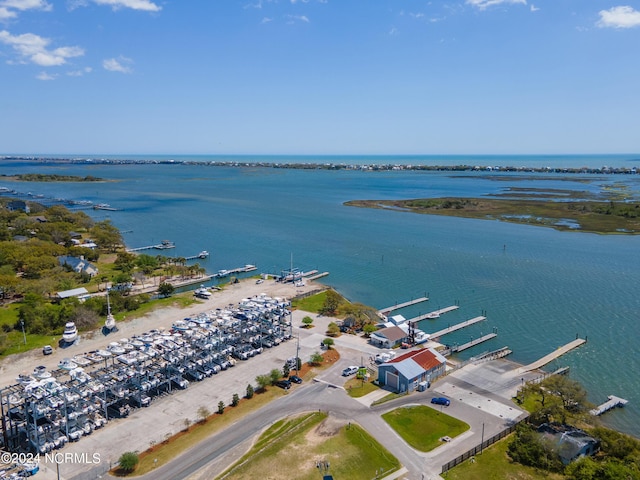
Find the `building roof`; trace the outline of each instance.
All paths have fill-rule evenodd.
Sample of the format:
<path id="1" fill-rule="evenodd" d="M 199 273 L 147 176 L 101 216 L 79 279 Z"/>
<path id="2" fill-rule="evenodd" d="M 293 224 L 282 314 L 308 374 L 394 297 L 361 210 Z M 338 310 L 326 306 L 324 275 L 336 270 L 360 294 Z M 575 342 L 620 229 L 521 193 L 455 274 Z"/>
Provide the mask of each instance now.
<path id="1" fill-rule="evenodd" d="M 391 326 L 393 327 L 384 328 L 375 332 L 371 335 L 373 335 L 384 338 L 392 342 L 396 342 L 403 339 L 407 337 L 407 333 L 400 328 L 396 326 Z"/>
<path id="2" fill-rule="evenodd" d="M 88 293 L 87 289 L 83 287 L 78 288 L 64 291 L 61 291 L 57 293 L 57 297 L 61 299 L 73 297 L 83 295 L 87 295 Z"/>
<path id="3" fill-rule="evenodd" d="M 446 362 L 446 359 L 441 354 L 430 348 L 408 352 L 387 362 L 388 363 L 400 363 L 406 360 L 411 360 L 425 370 L 430 370 Z"/>
<path id="4" fill-rule="evenodd" d="M 387 367 L 392 367 L 401 375 L 409 380 L 414 379 L 427 372 L 435 369 L 445 363 L 447 359 L 429 347 L 428 349 L 417 350 L 409 352 L 380 365 L 380 368 Z"/>

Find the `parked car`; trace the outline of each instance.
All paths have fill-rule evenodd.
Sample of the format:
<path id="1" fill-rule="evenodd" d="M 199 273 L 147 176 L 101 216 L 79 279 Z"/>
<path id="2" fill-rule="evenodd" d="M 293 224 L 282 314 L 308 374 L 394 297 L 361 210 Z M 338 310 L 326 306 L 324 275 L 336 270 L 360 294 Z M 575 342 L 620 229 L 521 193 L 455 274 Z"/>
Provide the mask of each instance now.
<path id="1" fill-rule="evenodd" d="M 49 345 L 45 345 L 43 348 L 43 354 L 45 355 L 49 355 L 53 353 L 53 348 Z"/>
<path id="2" fill-rule="evenodd" d="M 358 367 L 356 366 L 349 366 L 342 371 L 342 376 L 349 376 L 357 373 L 358 369 Z"/>
<path id="3" fill-rule="evenodd" d="M 446 398 L 442 397 L 434 397 L 431 399 L 431 403 L 434 404 L 446 406 L 449 406 L 450 404 L 450 400 Z"/>
<path id="4" fill-rule="evenodd" d="M 290 375 L 288 380 L 294 383 L 298 384 L 302 383 L 302 378 L 296 375 Z"/>
<path id="5" fill-rule="evenodd" d="M 286 390 L 290 389 L 291 387 L 291 381 L 287 380 L 279 380 L 274 384 L 277 386 Z"/>

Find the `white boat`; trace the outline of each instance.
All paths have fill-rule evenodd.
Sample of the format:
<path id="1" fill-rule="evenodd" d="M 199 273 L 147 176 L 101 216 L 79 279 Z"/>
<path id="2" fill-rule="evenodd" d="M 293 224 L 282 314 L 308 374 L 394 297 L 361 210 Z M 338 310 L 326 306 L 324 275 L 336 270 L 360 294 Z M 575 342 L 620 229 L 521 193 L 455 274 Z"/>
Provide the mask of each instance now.
<path id="1" fill-rule="evenodd" d="M 200 288 L 199 288 L 194 291 L 194 295 L 199 298 L 206 299 L 210 298 L 212 294 L 211 292 L 204 287 L 204 285 L 201 285 Z"/>
<path id="2" fill-rule="evenodd" d="M 58 365 L 58 368 L 65 370 L 70 371 L 77 368 L 79 366 L 69 358 L 63 358 Z"/>
<path id="3" fill-rule="evenodd" d="M 107 303 L 108 311 L 107 316 L 105 322 L 105 328 L 110 331 L 114 329 L 116 325 L 116 321 L 114 316 L 112 314 L 110 309 L 110 305 L 108 291 L 107 292 Z"/>
<path id="4" fill-rule="evenodd" d="M 209 252 L 205 250 L 203 250 L 198 254 L 198 258 L 203 259 L 207 258 L 209 256 Z"/>
<path id="5" fill-rule="evenodd" d="M 72 343 L 76 341 L 78 334 L 76 326 L 74 322 L 67 322 L 62 336 L 64 342 L 68 343 Z"/>
<path id="6" fill-rule="evenodd" d="M 51 377 L 51 373 L 47 370 L 45 366 L 39 366 L 34 369 L 33 374 L 34 377 L 39 380 L 45 379 Z"/>

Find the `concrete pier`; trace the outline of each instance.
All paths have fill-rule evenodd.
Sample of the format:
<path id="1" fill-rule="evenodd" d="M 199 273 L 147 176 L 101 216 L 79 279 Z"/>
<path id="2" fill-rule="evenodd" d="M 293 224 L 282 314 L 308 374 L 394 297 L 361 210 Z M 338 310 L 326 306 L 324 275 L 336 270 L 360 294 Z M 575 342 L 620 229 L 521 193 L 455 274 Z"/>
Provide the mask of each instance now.
<path id="1" fill-rule="evenodd" d="M 466 321 L 449 327 L 430 334 L 432 339 L 434 339 L 453 332 L 458 330 L 472 325 L 479 322 L 486 320 L 486 316 L 479 316 Z"/>
<path id="2" fill-rule="evenodd" d="M 495 333 L 491 333 L 478 338 L 464 344 L 452 347 L 451 353 L 460 352 L 472 347 L 489 340 L 494 338 L 498 335 Z"/>
<path id="3" fill-rule="evenodd" d="M 421 321 L 427 319 L 435 319 L 440 317 L 441 315 L 459 308 L 456 304 L 452 306 L 446 307 L 442 309 L 437 310 L 412 318 L 407 321 L 412 322 L 416 322 Z"/>
<path id="4" fill-rule="evenodd" d="M 600 415 L 614 408 L 619 407 L 625 406 L 629 401 L 612 395 L 608 396 L 608 401 L 602 404 L 596 408 L 591 410 L 590 413 L 595 416 Z"/>
<path id="5" fill-rule="evenodd" d="M 576 338 L 575 340 L 565 345 L 560 347 L 553 352 L 530 364 L 522 367 L 518 368 L 518 372 L 522 373 L 538 369 L 554 360 L 568 352 L 586 343 L 585 339 Z"/>
<path id="6" fill-rule="evenodd" d="M 428 297 L 421 297 L 416 299 L 384 308 L 379 310 L 378 313 L 380 315 L 387 315 L 393 311 L 413 305 L 429 300 Z"/>

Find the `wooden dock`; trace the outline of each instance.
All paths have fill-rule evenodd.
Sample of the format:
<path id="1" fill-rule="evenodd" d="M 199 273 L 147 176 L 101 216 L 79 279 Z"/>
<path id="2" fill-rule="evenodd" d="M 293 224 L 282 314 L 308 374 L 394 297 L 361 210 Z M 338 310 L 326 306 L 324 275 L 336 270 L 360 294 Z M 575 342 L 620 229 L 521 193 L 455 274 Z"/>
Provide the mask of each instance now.
<path id="1" fill-rule="evenodd" d="M 430 334 L 431 338 L 434 339 L 453 332 L 463 328 L 465 328 L 479 322 L 486 320 L 486 316 L 479 316 L 474 318 L 473 318 L 464 322 L 460 323 Z"/>
<path id="2" fill-rule="evenodd" d="M 415 299 L 378 310 L 378 314 L 386 316 L 393 311 L 413 305 L 430 300 L 426 297 L 421 297 L 416 299 Z"/>
<path id="3" fill-rule="evenodd" d="M 566 353 L 586 343 L 585 339 L 576 338 L 576 339 L 563 346 L 560 347 L 553 352 L 530 364 L 522 367 L 518 368 L 518 372 L 522 373 L 538 369 L 556 359 Z"/>
<path id="4" fill-rule="evenodd" d="M 608 401 L 600 405 L 594 409 L 590 411 L 591 415 L 598 416 L 612 409 L 617 407 L 621 407 L 625 406 L 629 401 L 612 395 L 608 396 Z"/>
<path id="5" fill-rule="evenodd" d="M 201 251 L 199 254 L 190 256 L 184 257 L 186 261 L 200 259 L 205 259 L 209 257 L 209 252 L 207 251 Z"/>
<path id="6" fill-rule="evenodd" d="M 437 310 L 409 319 L 408 322 L 418 322 L 427 319 L 437 319 L 442 315 L 449 312 L 461 307 L 454 305 L 452 306 L 446 307 L 442 309 Z"/>
<path id="7" fill-rule="evenodd" d="M 160 244 L 149 245 L 140 247 L 132 248 L 127 249 L 127 252 L 134 252 L 152 249 L 162 250 L 175 248 L 175 244 L 172 242 L 167 240 L 163 240 Z"/>

